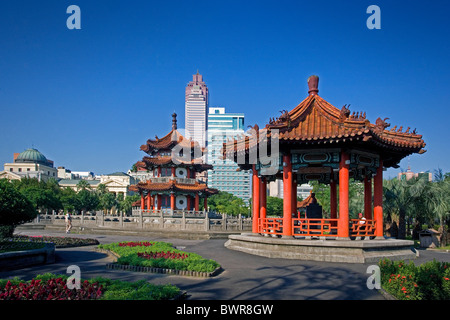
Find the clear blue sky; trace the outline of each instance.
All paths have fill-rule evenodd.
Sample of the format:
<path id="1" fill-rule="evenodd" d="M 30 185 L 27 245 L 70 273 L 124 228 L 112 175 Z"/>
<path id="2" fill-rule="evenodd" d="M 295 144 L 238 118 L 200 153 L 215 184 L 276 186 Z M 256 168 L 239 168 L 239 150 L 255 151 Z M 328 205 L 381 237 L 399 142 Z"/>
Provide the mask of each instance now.
<path id="1" fill-rule="evenodd" d="M 441 168 L 446 172 L 450 171 L 448 133 L 450 98 L 450 21 L 450 1 L 243 1 L 102 1 L 62 0 L 22 1 L 0 1 L 0 108 L 2 120 L 0 130 L 0 164 L 12 161 L 13 154 L 34 146 L 56 164 L 75 171 L 92 171 L 97 174 L 126 171 L 145 154 L 138 148 L 149 138 L 166 134 L 170 129 L 172 111 L 178 112 L 180 128 L 184 125 L 184 88 L 198 69 L 210 89 L 210 106 L 225 106 L 228 112 L 244 112 L 247 125 L 265 125 L 270 117 L 276 117 L 282 109 L 292 109 L 307 96 L 306 79 L 313 74 L 320 75 L 319 94 L 338 108 L 349 103 L 351 111 L 365 111 L 370 122 L 387 117 L 392 125 L 415 128 L 424 138 L 428 151 L 422 155 L 413 155 L 400 164 L 404 170 L 409 164 L 416 172 Z M 73 3 L 81 8 L 81 30 L 68 30 L 66 8 Z M 366 8 L 373 3 L 381 8 L 381 30 L 368 30 Z M 401 170 L 389 171 L 393 175 Z"/>

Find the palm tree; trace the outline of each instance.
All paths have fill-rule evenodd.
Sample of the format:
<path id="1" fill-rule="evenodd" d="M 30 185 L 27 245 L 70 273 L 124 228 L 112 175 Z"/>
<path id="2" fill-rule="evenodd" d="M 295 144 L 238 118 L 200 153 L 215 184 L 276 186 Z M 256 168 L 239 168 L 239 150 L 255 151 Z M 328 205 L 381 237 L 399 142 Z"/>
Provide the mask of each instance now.
<path id="1" fill-rule="evenodd" d="M 444 174 L 442 174 L 442 170 L 438 169 L 435 173 L 435 181 L 431 184 L 428 196 L 426 198 L 426 204 L 431 213 L 439 220 L 441 236 L 441 245 L 443 245 L 445 240 L 445 235 L 447 231 L 445 227 L 446 223 L 450 216 L 450 179 L 446 179 Z"/>
<path id="2" fill-rule="evenodd" d="M 89 183 L 87 183 L 89 182 L 85 180 L 81 180 L 77 183 L 76 188 L 77 186 L 77 191 L 85 190 L 87 189 L 91 189 L 91 187 Z"/>
<path id="3" fill-rule="evenodd" d="M 398 214 L 398 239 L 406 239 L 406 224 L 407 218 L 417 217 L 420 213 L 416 210 L 421 207 L 421 202 L 423 202 L 423 196 L 427 193 L 428 181 L 423 178 L 414 178 L 407 180 L 399 180 L 396 178 L 384 181 L 383 191 L 384 193 L 384 205 L 388 217 L 393 214 Z"/>

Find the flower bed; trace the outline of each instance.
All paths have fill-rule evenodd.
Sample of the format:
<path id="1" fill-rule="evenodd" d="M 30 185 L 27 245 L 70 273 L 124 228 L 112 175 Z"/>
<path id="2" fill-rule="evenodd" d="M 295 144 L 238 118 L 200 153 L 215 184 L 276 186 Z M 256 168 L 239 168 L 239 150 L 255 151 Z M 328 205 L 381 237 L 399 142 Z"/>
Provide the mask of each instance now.
<path id="1" fill-rule="evenodd" d="M 45 245 L 45 243 L 37 243 L 25 241 L 16 240 L 12 239 L 8 239 L 6 240 L 0 241 L 0 253 L 10 252 L 17 251 L 31 250 L 43 248 Z"/>
<path id="2" fill-rule="evenodd" d="M 418 266 L 411 262 L 407 264 L 402 261 L 394 262 L 386 259 L 379 262 L 381 274 L 381 284 L 383 289 L 396 298 L 400 300 L 450 300 L 450 263 L 445 262 L 431 261 Z"/>
<path id="3" fill-rule="evenodd" d="M 44 236 L 33 236 L 19 235 L 15 235 L 12 239 L 15 241 L 19 241 L 35 243 L 54 243 L 56 248 L 60 248 L 80 246 L 95 245 L 99 244 L 98 240 L 94 239 L 87 239 L 72 237 L 66 237 Z"/>
<path id="4" fill-rule="evenodd" d="M 166 252 L 154 252 L 146 253 L 148 252 L 140 253 L 142 252 L 137 253 L 138 257 L 144 258 L 147 259 L 157 259 L 161 258 L 168 259 L 180 259 L 182 260 L 187 258 L 189 256 L 185 253 L 177 253 L 168 251 Z"/>
<path id="5" fill-rule="evenodd" d="M 34 279 L 29 282 L 12 283 L 9 279 L 4 286 L 0 288 L 0 300 L 85 300 L 98 299 L 102 294 L 102 286 L 97 283 L 90 283 L 87 281 L 80 283 L 80 289 L 69 289 L 65 280 L 61 277 L 51 278 L 45 281 L 38 279 Z"/>
<path id="6" fill-rule="evenodd" d="M 172 285 L 153 285 L 145 281 L 129 282 L 108 279 L 99 277 L 89 280 L 80 281 L 80 289 L 70 289 L 66 286 L 68 277 L 64 275 L 45 274 L 38 276 L 30 281 L 23 281 L 18 279 L 6 280 L 0 280 L 0 300 L 160 300 L 173 299 L 180 296 L 180 290 L 176 287 Z"/>
<path id="7" fill-rule="evenodd" d="M 147 242 L 143 243 L 137 242 L 123 242 L 119 243 L 105 244 L 97 246 L 101 249 L 110 251 L 116 254 L 118 257 L 116 264 L 128 266 L 142 267 L 145 269 L 135 269 L 140 270 L 151 271 L 155 268 L 164 269 L 171 269 L 179 271 L 186 271 L 212 273 L 216 271 L 221 267 L 215 260 L 205 259 L 198 254 L 181 251 L 173 247 L 172 244 L 163 242 Z"/>

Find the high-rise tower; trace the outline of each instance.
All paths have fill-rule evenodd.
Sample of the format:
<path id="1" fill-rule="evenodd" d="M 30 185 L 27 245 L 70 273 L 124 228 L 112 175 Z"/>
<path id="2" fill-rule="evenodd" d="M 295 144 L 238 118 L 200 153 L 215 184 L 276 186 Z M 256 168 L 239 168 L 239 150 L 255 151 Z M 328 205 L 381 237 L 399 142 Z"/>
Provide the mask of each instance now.
<path id="1" fill-rule="evenodd" d="M 244 200 L 247 205 L 251 196 L 250 183 L 250 176 L 248 171 L 242 170 L 237 171 L 238 167 L 236 163 L 228 159 L 222 159 L 222 153 L 223 145 L 228 138 L 235 139 L 240 135 L 244 134 L 244 113 L 226 113 L 224 107 L 217 107 L 215 108 L 209 108 L 208 121 L 208 163 L 213 165 L 213 169 L 208 171 L 208 186 L 216 189 L 230 193 Z"/>
<path id="2" fill-rule="evenodd" d="M 187 138 L 191 138 L 199 143 L 201 147 L 206 147 L 207 141 L 206 133 L 207 127 L 208 94 L 208 89 L 201 74 L 197 73 L 193 75 L 193 80 L 187 84 L 185 92 L 185 128 L 186 132 L 185 134 Z"/>

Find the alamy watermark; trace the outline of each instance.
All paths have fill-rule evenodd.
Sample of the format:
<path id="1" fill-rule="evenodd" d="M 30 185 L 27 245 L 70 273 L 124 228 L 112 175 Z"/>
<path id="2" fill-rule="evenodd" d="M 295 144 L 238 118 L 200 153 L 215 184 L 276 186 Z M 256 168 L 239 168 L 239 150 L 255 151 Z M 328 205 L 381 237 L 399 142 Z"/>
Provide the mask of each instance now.
<path id="1" fill-rule="evenodd" d="M 71 15 L 67 18 L 66 23 L 67 28 L 71 30 L 74 29 L 81 29 L 81 10 L 79 6 L 75 5 L 71 5 L 67 7 L 66 13 Z"/>
<path id="2" fill-rule="evenodd" d="M 365 272 L 371 274 L 368 278 L 366 282 L 367 288 L 372 290 L 373 289 L 380 289 L 381 287 L 381 272 L 379 266 L 375 265 L 370 265 Z"/>
<path id="3" fill-rule="evenodd" d="M 381 29 L 381 10 L 379 6 L 375 5 L 371 5 L 367 8 L 366 12 L 367 14 L 371 14 L 368 18 L 366 22 L 366 24 L 367 28 L 371 30 L 376 29 Z"/>
<path id="4" fill-rule="evenodd" d="M 72 290 L 73 289 L 80 289 L 81 287 L 81 271 L 78 265 L 71 265 L 67 268 L 66 272 L 67 274 L 71 274 L 68 278 L 66 282 L 67 288 Z"/>

